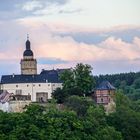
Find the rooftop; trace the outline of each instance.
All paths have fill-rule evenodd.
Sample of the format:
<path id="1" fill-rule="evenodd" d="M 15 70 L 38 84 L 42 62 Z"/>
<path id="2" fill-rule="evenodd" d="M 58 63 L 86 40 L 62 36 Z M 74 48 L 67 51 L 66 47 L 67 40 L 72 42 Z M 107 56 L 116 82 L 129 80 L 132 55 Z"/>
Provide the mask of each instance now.
<path id="1" fill-rule="evenodd" d="M 57 70 L 43 70 L 40 74 L 34 75 L 13 75 L 15 74 L 11 75 L 3 75 L 1 79 L 1 84 L 6 84 L 21 83 L 47 83 L 45 82 L 52 83 L 62 83 L 62 82 L 59 77 L 59 75 L 63 70 L 61 72 L 61 69 Z"/>
<path id="2" fill-rule="evenodd" d="M 109 81 L 104 81 L 95 89 L 100 90 L 115 90 L 115 87 L 112 85 L 111 85 Z"/>

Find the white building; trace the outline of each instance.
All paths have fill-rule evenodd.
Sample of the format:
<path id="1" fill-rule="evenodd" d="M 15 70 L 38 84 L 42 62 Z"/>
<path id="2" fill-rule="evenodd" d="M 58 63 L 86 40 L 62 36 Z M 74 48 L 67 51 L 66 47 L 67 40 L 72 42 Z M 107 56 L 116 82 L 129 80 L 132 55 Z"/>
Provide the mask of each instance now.
<path id="1" fill-rule="evenodd" d="M 64 70 L 59 69 L 55 70 L 44 70 L 39 74 L 37 74 L 37 62 L 35 58 L 34 60 L 33 53 L 30 47 L 30 43 L 29 39 L 27 39 L 26 44 L 26 49 L 23 54 L 23 59 L 21 59 L 21 75 L 3 75 L 1 79 L 1 90 L 5 91 L 9 91 L 8 92 L 18 96 L 23 96 L 24 100 L 26 100 L 26 98 L 30 98 L 32 102 L 45 102 L 48 100 L 46 99 L 51 99 L 51 94 L 56 88 L 60 87 L 60 88 L 62 87 L 62 83 L 59 78 L 59 74 Z"/>

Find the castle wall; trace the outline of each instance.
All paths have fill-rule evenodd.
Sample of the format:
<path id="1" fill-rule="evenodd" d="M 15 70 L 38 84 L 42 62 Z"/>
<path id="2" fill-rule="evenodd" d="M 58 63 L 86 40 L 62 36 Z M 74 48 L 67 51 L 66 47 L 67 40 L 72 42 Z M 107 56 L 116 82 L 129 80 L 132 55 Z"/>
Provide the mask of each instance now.
<path id="1" fill-rule="evenodd" d="M 36 95 L 40 93 L 40 94 L 44 93 L 48 95 L 46 97 L 49 99 L 53 98 L 51 96 L 51 94 L 55 89 L 60 87 L 61 88 L 62 88 L 62 84 L 60 83 L 17 83 L 17 84 L 15 83 L 13 84 L 2 84 L 2 88 L 3 90 L 7 90 L 9 93 L 13 93 L 15 95 L 31 95 L 31 101 L 36 102 L 37 100 L 37 99 Z"/>
<path id="2" fill-rule="evenodd" d="M 4 111 L 5 112 L 22 112 L 26 109 L 24 108 L 32 102 L 30 101 L 11 101 L 4 103 L 5 104 L 0 103 L 0 110 Z"/>

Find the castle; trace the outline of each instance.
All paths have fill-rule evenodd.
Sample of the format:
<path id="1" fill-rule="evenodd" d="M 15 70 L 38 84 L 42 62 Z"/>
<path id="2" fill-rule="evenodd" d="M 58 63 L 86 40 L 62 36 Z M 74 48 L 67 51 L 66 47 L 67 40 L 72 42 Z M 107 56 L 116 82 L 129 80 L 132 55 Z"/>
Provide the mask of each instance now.
<path id="1" fill-rule="evenodd" d="M 51 70 L 44 70 L 39 74 L 37 74 L 37 61 L 34 57 L 33 51 L 31 49 L 31 44 L 29 40 L 29 38 L 27 35 L 27 40 L 25 44 L 26 46 L 26 48 L 24 52 L 23 53 L 23 58 L 22 58 L 20 63 L 21 67 L 21 74 L 19 75 L 14 75 L 16 74 L 10 75 L 3 75 L 1 78 L 1 89 L 2 91 L 6 91 L 13 94 L 18 100 L 30 100 L 33 102 L 46 102 L 47 100 L 52 98 L 51 95 L 51 94 L 56 88 L 60 87 L 60 88 L 62 87 L 62 83 L 59 78 L 59 74 L 63 71 L 63 69 Z"/>
<path id="2" fill-rule="evenodd" d="M 0 94 L 0 103 L 6 103 L 10 100 L 8 110 L 11 110 L 13 112 L 20 112 L 22 111 L 24 106 L 27 105 L 32 102 L 39 102 L 43 103 L 48 101 L 47 100 L 52 98 L 51 96 L 52 92 L 58 88 L 62 88 L 62 82 L 59 78 L 59 75 L 66 69 L 46 70 L 42 70 L 40 74 L 37 74 L 37 61 L 34 57 L 34 53 L 31 49 L 31 44 L 29 40 L 29 37 L 27 35 L 27 40 L 25 44 L 26 48 L 24 52 L 23 53 L 23 57 L 20 62 L 21 70 L 21 74 L 19 75 L 11 74 L 13 75 L 3 75 L 1 78 L 1 89 L 3 92 L 3 94 Z M 115 105 L 113 98 L 114 98 L 115 92 L 115 87 L 114 87 L 107 81 L 103 81 L 99 86 L 94 93 L 93 97 L 94 99 L 96 104 L 102 104 L 105 108 L 107 112 L 109 112 L 114 111 Z M 1 105 L 0 109 L 1 108 L 6 105 Z M 10 106 L 11 109 L 9 109 Z"/>

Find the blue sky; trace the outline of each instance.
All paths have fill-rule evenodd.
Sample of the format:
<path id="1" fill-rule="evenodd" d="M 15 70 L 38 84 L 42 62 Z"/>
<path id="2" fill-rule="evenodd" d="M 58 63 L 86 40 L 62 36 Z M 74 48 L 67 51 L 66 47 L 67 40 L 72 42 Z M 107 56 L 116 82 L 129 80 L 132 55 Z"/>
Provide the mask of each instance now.
<path id="1" fill-rule="evenodd" d="M 93 68 L 93 74 L 98 74 L 115 73 L 135 71 L 140 71 L 140 9 L 139 11 L 140 4 L 140 0 L 70 0 L 3 0 L 0 5 L 0 75 L 5 74 L 11 74 L 13 73 L 20 74 L 20 60 L 23 56 L 23 52 L 25 48 L 26 35 L 29 34 L 32 45 L 32 50 L 34 51 L 34 55 L 38 61 L 38 74 L 43 69 L 62 68 L 73 67 L 80 62 L 90 64 Z"/>

